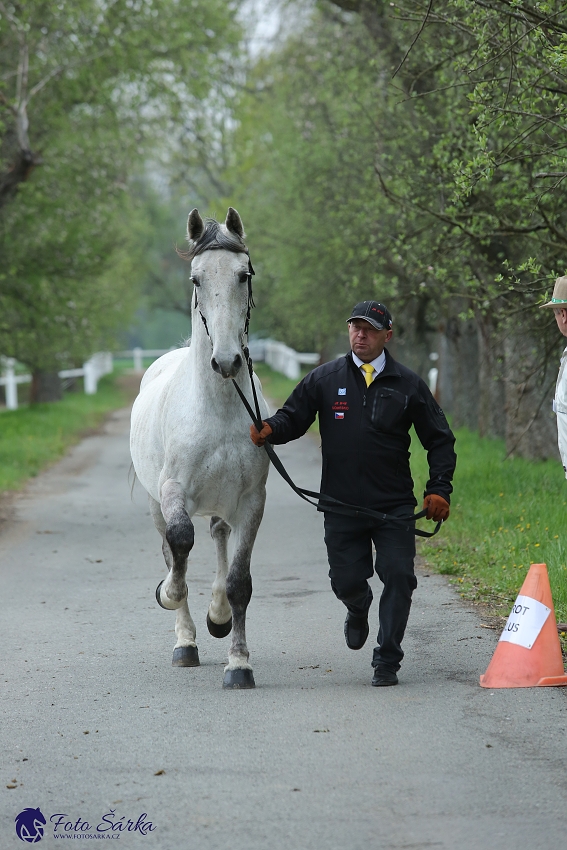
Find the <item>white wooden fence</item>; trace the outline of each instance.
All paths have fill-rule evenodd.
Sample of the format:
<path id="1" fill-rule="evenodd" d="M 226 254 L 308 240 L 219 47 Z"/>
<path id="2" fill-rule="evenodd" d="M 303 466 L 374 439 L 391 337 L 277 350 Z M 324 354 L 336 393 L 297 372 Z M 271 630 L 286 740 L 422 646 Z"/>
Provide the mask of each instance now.
<path id="1" fill-rule="evenodd" d="M 280 372 L 292 380 L 299 380 L 301 372 L 300 365 L 318 365 L 321 356 L 317 353 L 303 352 L 297 352 L 283 343 L 270 339 L 252 340 L 249 345 L 250 355 L 253 361 L 263 361 L 276 371 Z"/>
<path id="2" fill-rule="evenodd" d="M 282 373 L 291 379 L 298 380 L 300 376 L 300 365 L 315 365 L 319 363 L 320 357 L 319 353 L 304 353 L 298 352 L 280 342 L 270 339 L 263 339 L 259 340 L 250 340 L 249 349 L 251 357 L 254 362 L 266 362 L 271 368 Z M 132 359 L 135 371 L 143 371 L 143 358 L 149 358 L 158 357 L 175 348 L 146 350 L 138 348 L 126 351 L 116 352 L 115 357 Z"/>
<path id="3" fill-rule="evenodd" d="M 95 354 L 79 368 L 58 371 L 59 377 L 63 379 L 68 378 L 83 377 L 85 393 L 91 395 L 97 392 L 98 380 L 104 375 L 113 372 L 113 361 L 112 354 L 108 352 L 100 352 Z M 16 361 L 12 358 L 2 358 L 3 372 L 0 378 L 0 386 L 5 386 L 6 408 L 12 410 L 18 409 L 18 384 L 30 383 L 32 379 L 31 374 L 16 374 L 15 369 Z"/>
<path id="4" fill-rule="evenodd" d="M 133 348 L 135 349 L 112 353 L 108 352 L 100 352 L 95 354 L 79 368 L 59 371 L 60 379 L 83 377 L 85 394 L 96 394 L 99 378 L 113 372 L 113 358 L 132 359 L 133 367 L 136 371 L 143 371 L 143 362 L 145 358 L 157 358 L 175 349 L 151 349 Z M 280 342 L 270 339 L 250 340 L 249 350 L 253 361 L 262 361 L 292 380 L 299 380 L 302 365 L 316 365 L 320 358 L 319 353 L 300 353 Z M 6 409 L 11 410 L 18 409 L 18 385 L 31 382 L 32 378 L 31 374 L 17 374 L 15 369 L 16 361 L 12 358 L 0 358 L 2 369 L 0 376 L 0 386 L 5 386 Z"/>
<path id="5" fill-rule="evenodd" d="M 59 375 L 62 379 L 80 377 L 84 378 L 84 390 L 86 394 L 96 394 L 99 378 L 113 371 L 113 357 L 124 359 L 132 359 L 133 367 L 136 371 L 143 371 L 143 362 L 145 358 L 157 358 L 175 349 L 143 349 L 138 347 L 133 349 L 114 353 L 100 352 L 95 354 L 79 368 L 59 371 Z M 265 362 L 272 368 L 293 380 L 299 380 L 301 372 L 301 365 L 318 365 L 321 356 L 314 352 L 297 352 L 283 343 L 270 339 L 250 340 L 249 346 L 250 354 L 254 362 Z M 31 374 L 16 374 L 15 368 L 16 362 L 13 358 L 0 358 L 0 364 L 3 368 L 0 378 L 0 386 L 5 386 L 6 409 L 15 410 L 18 406 L 18 384 L 31 382 Z M 435 394 L 437 385 L 438 369 L 434 366 L 428 371 L 428 381 L 431 391 Z M 429 359 L 436 361 L 440 355 L 432 353 Z"/>
<path id="6" fill-rule="evenodd" d="M 122 359 L 133 359 L 133 367 L 135 371 L 143 371 L 143 358 L 157 358 L 177 348 L 174 346 L 168 349 L 144 349 L 137 347 L 131 350 L 114 352 L 114 357 Z"/>
<path id="7" fill-rule="evenodd" d="M 291 379 L 298 380 L 300 376 L 300 365 L 315 365 L 319 363 L 320 357 L 319 353 L 304 353 L 298 352 L 280 342 L 270 339 L 263 339 L 259 340 L 250 340 L 249 349 L 251 357 L 254 362 L 266 362 L 271 368 L 282 373 Z M 115 357 L 125 359 L 132 359 L 134 370 L 143 371 L 143 358 L 156 358 L 175 349 L 147 349 L 135 348 L 131 350 L 116 352 Z"/>

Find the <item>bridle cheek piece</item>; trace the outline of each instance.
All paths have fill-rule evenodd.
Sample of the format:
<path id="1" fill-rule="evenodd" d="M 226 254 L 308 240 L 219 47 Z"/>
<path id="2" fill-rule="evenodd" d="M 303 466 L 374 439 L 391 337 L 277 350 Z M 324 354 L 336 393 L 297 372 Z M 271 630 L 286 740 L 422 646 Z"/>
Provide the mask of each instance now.
<path id="1" fill-rule="evenodd" d="M 252 278 L 255 274 L 248 252 L 246 251 L 248 258 L 247 287 L 248 291 L 247 300 L 247 309 L 243 333 L 241 335 L 241 345 L 249 370 L 252 380 L 253 365 L 249 355 L 249 349 L 243 340 L 247 341 L 252 308 L 256 306 L 254 302 L 252 288 Z M 211 339 L 206 319 L 199 307 L 197 293 L 197 287 L 194 285 L 194 309 L 198 310 L 200 316 L 209 340 Z"/>

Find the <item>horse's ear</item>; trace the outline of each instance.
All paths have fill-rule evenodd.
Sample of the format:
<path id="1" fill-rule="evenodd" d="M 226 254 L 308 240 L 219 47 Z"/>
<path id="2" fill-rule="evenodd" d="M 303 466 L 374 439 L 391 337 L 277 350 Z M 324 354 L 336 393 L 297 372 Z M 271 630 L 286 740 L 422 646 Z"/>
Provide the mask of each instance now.
<path id="1" fill-rule="evenodd" d="M 187 239 L 194 242 L 200 238 L 204 230 L 204 223 L 197 209 L 195 208 L 189 213 L 187 224 Z"/>
<path id="2" fill-rule="evenodd" d="M 245 235 L 242 221 L 238 212 L 234 208 L 230 207 L 228 209 L 225 225 L 227 229 L 235 234 L 242 239 L 244 239 Z"/>

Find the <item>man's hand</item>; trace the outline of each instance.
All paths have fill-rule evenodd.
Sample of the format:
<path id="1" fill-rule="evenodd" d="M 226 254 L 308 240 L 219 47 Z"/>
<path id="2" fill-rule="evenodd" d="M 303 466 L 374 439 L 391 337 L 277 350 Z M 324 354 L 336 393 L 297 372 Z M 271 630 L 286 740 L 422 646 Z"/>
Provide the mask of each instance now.
<path id="1" fill-rule="evenodd" d="M 250 437 L 253 443 L 258 447 L 262 447 L 266 441 L 266 438 L 272 433 L 272 429 L 270 425 L 263 421 L 262 424 L 263 426 L 261 431 L 259 432 L 254 424 L 250 424 Z"/>
<path id="2" fill-rule="evenodd" d="M 448 502 L 442 497 L 436 494 L 430 494 L 425 497 L 423 505 L 423 509 L 427 511 L 426 517 L 428 520 L 432 519 L 437 522 L 439 521 L 448 519 L 450 512 L 450 507 Z"/>

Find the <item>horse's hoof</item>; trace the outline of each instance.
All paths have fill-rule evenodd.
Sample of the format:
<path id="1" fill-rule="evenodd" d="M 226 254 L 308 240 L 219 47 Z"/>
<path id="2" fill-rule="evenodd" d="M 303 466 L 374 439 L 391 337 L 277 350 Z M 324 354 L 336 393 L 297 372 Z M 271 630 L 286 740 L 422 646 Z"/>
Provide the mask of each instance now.
<path id="1" fill-rule="evenodd" d="M 198 651 L 196 646 L 191 645 L 189 646 L 176 647 L 173 652 L 172 666 L 177 667 L 195 667 L 200 666 Z"/>
<path id="2" fill-rule="evenodd" d="M 228 669 L 224 674 L 223 687 L 225 689 L 251 689 L 255 687 L 255 683 L 252 670 L 245 668 Z"/>
<path id="3" fill-rule="evenodd" d="M 232 616 L 225 624 L 218 624 L 213 622 L 210 617 L 208 613 L 206 620 L 208 630 L 211 635 L 216 638 L 223 638 L 229 634 L 232 628 Z"/>
<path id="4" fill-rule="evenodd" d="M 162 597 L 162 586 L 164 583 L 165 579 L 158 584 L 155 594 L 159 606 L 166 610 L 176 610 L 183 605 L 184 599 L 178 603 L 171 601 L 164 592 L 164 597 Z"/>

